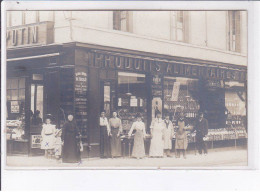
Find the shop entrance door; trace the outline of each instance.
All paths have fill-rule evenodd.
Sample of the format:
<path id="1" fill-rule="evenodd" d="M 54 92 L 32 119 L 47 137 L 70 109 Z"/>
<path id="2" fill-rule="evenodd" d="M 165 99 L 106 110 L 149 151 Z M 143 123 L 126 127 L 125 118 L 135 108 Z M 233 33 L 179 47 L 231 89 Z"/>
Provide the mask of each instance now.
<path id="1" fill-rule="evenodd" d="M 43 82 L 42 75 L 33 75 L 33 79 L 30 85 L 29 84 L 30 90 L 30 140 L 30 155 L 40 155 L 44 154 L 43 150 L 40 149 L 41 145 L 41 133 L 43 120 L 44 110 L 44 105 L 43 107 L 44 101 L 44 87 Z"/>
<path id="2" fill-rule="evenodd" d="M 116 111 L 115 96 L 115 81 L 101 81 L 100 86 L 101 101 L 100 105 L 100 110 L 103 111 L 103 109 L 106 113 L 106 117 L 109 118 L 112 116 L 112 113 L 115 109 Z"/>
<path id="3" fill-rule="evenodd" d="M 43 120 L 43 112 L 44 112 L 43 108 L 43 104 L 44 88 L 42 83 L 32 83 L 31 86 L 31 105 L 30 103 L 31 111 L 30 109 L 31 115 L 31 121 L 30 119 L 31 127 L 31 132 L 37 133 L 36 132 L 40 133 Z"/>

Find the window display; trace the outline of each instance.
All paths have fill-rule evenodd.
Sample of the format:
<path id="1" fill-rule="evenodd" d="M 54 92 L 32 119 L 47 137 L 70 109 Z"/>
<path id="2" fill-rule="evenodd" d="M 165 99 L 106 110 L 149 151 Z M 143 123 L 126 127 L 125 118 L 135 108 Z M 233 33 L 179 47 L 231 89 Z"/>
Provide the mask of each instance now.
<path id="1" fill-rule="evenodd" d="M 145 74 L 127 73 L 123 72 L 119 72 L 118 75 L 118 104 L 117 102 L 118 110 L 118 114 L 122 121 L 123 129 L 123 130 L 127 131 L 130 130 L 132 124 L 135 120 L 135 117 L 138 112 L 141 113 L 143 121 L 147 123 L 146 95 L 145 78 Z"/>
<path id="2" fill-rule="evenodd" d="M 177 120 L 180 113 L 181 112 L 183 112 L 187 120 L 188 124 L 192 125 L 194 121 L 198 114 L 200 107 L 198 100 L 197 94 L 198 90 L 198 80 L 185 78 L 174 78 L 166 77 L 164 80 L 164 114 L 166 113 L 170 114 L 170 117 L 175 121 Z"/>
<path id="3" fill-rule="evenodd" d="M 25 112 L 24 108 L 25 102 L 25 78 L 9 78 L 11 79 L 7 79 L 7 118 L 6 127 L 7 135 L 7 139 L 13 139 L 17 140 L 24 139 L 25 137 Z"/>

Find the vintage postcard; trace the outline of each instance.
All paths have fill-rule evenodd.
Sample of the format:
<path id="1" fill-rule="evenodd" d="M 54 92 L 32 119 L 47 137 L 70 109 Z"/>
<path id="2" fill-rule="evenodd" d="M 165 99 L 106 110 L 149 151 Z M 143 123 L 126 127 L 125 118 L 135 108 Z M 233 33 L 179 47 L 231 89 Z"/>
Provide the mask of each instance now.
<path id="1" fill-rule="evenodd" d="M 4 125 L 5 162 L 7 168 L 124 168 L 179 168 L 248 167 L 247 91 L 248 35 L 248 10 L 128 10 L 35 10 L 6 10 L 6 31 L 6 66 L 5 107 L 2 107 L 5 116 Z"/>

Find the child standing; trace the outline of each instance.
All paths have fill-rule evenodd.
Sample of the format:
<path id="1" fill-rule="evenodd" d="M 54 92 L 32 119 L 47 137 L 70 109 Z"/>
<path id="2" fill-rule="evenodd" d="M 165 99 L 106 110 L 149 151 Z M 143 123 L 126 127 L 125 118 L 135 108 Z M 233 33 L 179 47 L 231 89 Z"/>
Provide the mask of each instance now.
<path id="1" fill-rule="evenodd" d="M 186 150 L 188 145 L 187 134 L 185 130 L 185 126 L 184 115 L 181 111 L 179 120 L 177 122 L 178 128 L 178 132 L 177 130 L 175 137 L 176 135 L 175 150 L 176 151 L 175 154 L 176 158 L 180 158 L 180 152 L 183 152 L 183 156 L 185 160 L 186 158 Z"/>
<path id="2" fill-rule="evenodd" d="M 52 124 L 51 123 L 51 118 L 47 117 L 49 118 L 46 118 L 46 124 L 43 124 L 41 135 L 42 136 L 41 149 L 44 149 L 45 151 L 45 157 L 48 158 L 50 157 L 54 148 L 55 136 L 56 126 Z"/>

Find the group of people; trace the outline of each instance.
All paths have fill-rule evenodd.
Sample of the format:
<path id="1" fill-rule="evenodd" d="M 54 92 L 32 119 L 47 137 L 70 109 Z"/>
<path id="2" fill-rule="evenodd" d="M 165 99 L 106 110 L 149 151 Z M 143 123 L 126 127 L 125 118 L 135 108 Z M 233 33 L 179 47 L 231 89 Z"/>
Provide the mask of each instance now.
<path id="1" fill-rule="evenodd" d="M 179 159 L 182 151 L 183 157 L 186 158 L 186 150 L 188 146 L 187 130 L 191 130 L 191 134 L 196 131 L 196 146 L 200 154 L 202 154 L 202 149 L 206 155 L 207 153 L 207 148 L 204 139 L 208 132 L 208 121 L 202 116 L 204 116 L 202 112 L 199 115 L 199 117 L 195 124 L 193 128 L 189 128 L 185 121 L 184 114 L 181 112 L 179 118 L 176 124 L 178 129 L 175 133 L 174 128 L 175 123 L 172 122 L 167 114 L 163 120 L 160 112 L 158 112 L 152 122 L 150 128 L 151 136 L 151 140 L 149 152 L 149 157 L 165 157 L 163 156 L 171 157 L 172 144 L 172 140 L 175 135 L 175 157 Z M 105 112 L 103 110 L 100 117 L 100 129 L 101 139 L 100 137 L 101 158 L 105 158 L 112 157 L 112 158 L 121 156 L 121 142 L 120 135 L 122 132 L 122 124 L 121 119 L 117 117 L 117 113 L 113 111 L 113 117 L 108 120 L 105 116 Z M 141 114 L 137 113 L 136 117 L 136 121 L 132 124 L 131 128 L 128 133 L 129 139 L 134 132 L 134 140 L 132 153 L 132 157 L 140 159 L 145 157 L 145 148 L 144 141 L 147 136 L 144 121 L 143 123 Z"/>
<path id="2" fill-rule="evenodd" d="M 203 113 L 200 113 L 198 118 L 193 128 L 188 127 L 185 122 L 184 114 L 181 112 L 179 118 L 175 124 L 170 120 L 170 116 L 166 114 L 165 119 L 162 119 L 162 115 L 158 112 L 152 122 L 150 128 L 150 135 L 151 139 L 149 153 L 149 157 L 171 157 L 171 151 L 173 147 L 172 142 L 173 137 L 175 136 L 175 157 L 179 159 L 182 152 L 184 158 L 186 158 L 186 150 L 188 146 L 187 130 L 191 130 L 191 133 L 196 131 L 196 146 L 200 154 L 202 154 L 202 149 L 206 155 L 207 153 L 207 148 L 204 139 L 208 132 L 208 121 L 203 117 Z M 45 150 L 45 157 L 49 158 L 54 155 L 58 161 L 62 157 L 62 162 L 69 163 L 73 163 L 80 162 L 80 141 L 81 135 L 72 114 L 68 114 L 68 119 L 65 123 L 62 129 L 57 129 L 55 125 L 51 123 L 51 117 L 47 117 L 43 125 L 41 134 L 42 136 L 41 149 Z M 117 112 L 113 112 L 113 117 L 108 120 L 105 115 L 105 111 L 102 111 L 100 118 L 100 152 L 101 158 L 119 157 L 122 155 L 121 148 L 121 135 L 123 131 L 121 119 L 117 117 Z M 138 113 L 136 115 L 136 120 L 132 125 L 128 133 L 129 139 L 134 133 L 134 137 L 132 153 L 132 157 L 140 159 L 145 157 L 145 145 L 144 141 L 147 136 L 144 122 L 142 120 L 142 115 Z M 176 133 L 174 130 L 174 125 L 178 125 Z"/>
<path id="3" fill-rule="evenodd" d="M 47 116 L 45 122 L 42 127 L 41 136 L 42 136 L 41 149 L 45 150 L 45 156 L 46 158 L 50 158 L 51 156 L 55 156 L 57 160 L 61 159 L 62 157 L 62 162 L 69 163 L 75 163 L 80 162 L 80 151 L 79 147 L 80 139 L 81 135 L 76 123 L 72 114 L 68 114 L 68 119 L 65 123 L 62 129 L 57 129 L 55 125 L 51 123 L 51 116 Z"/>

